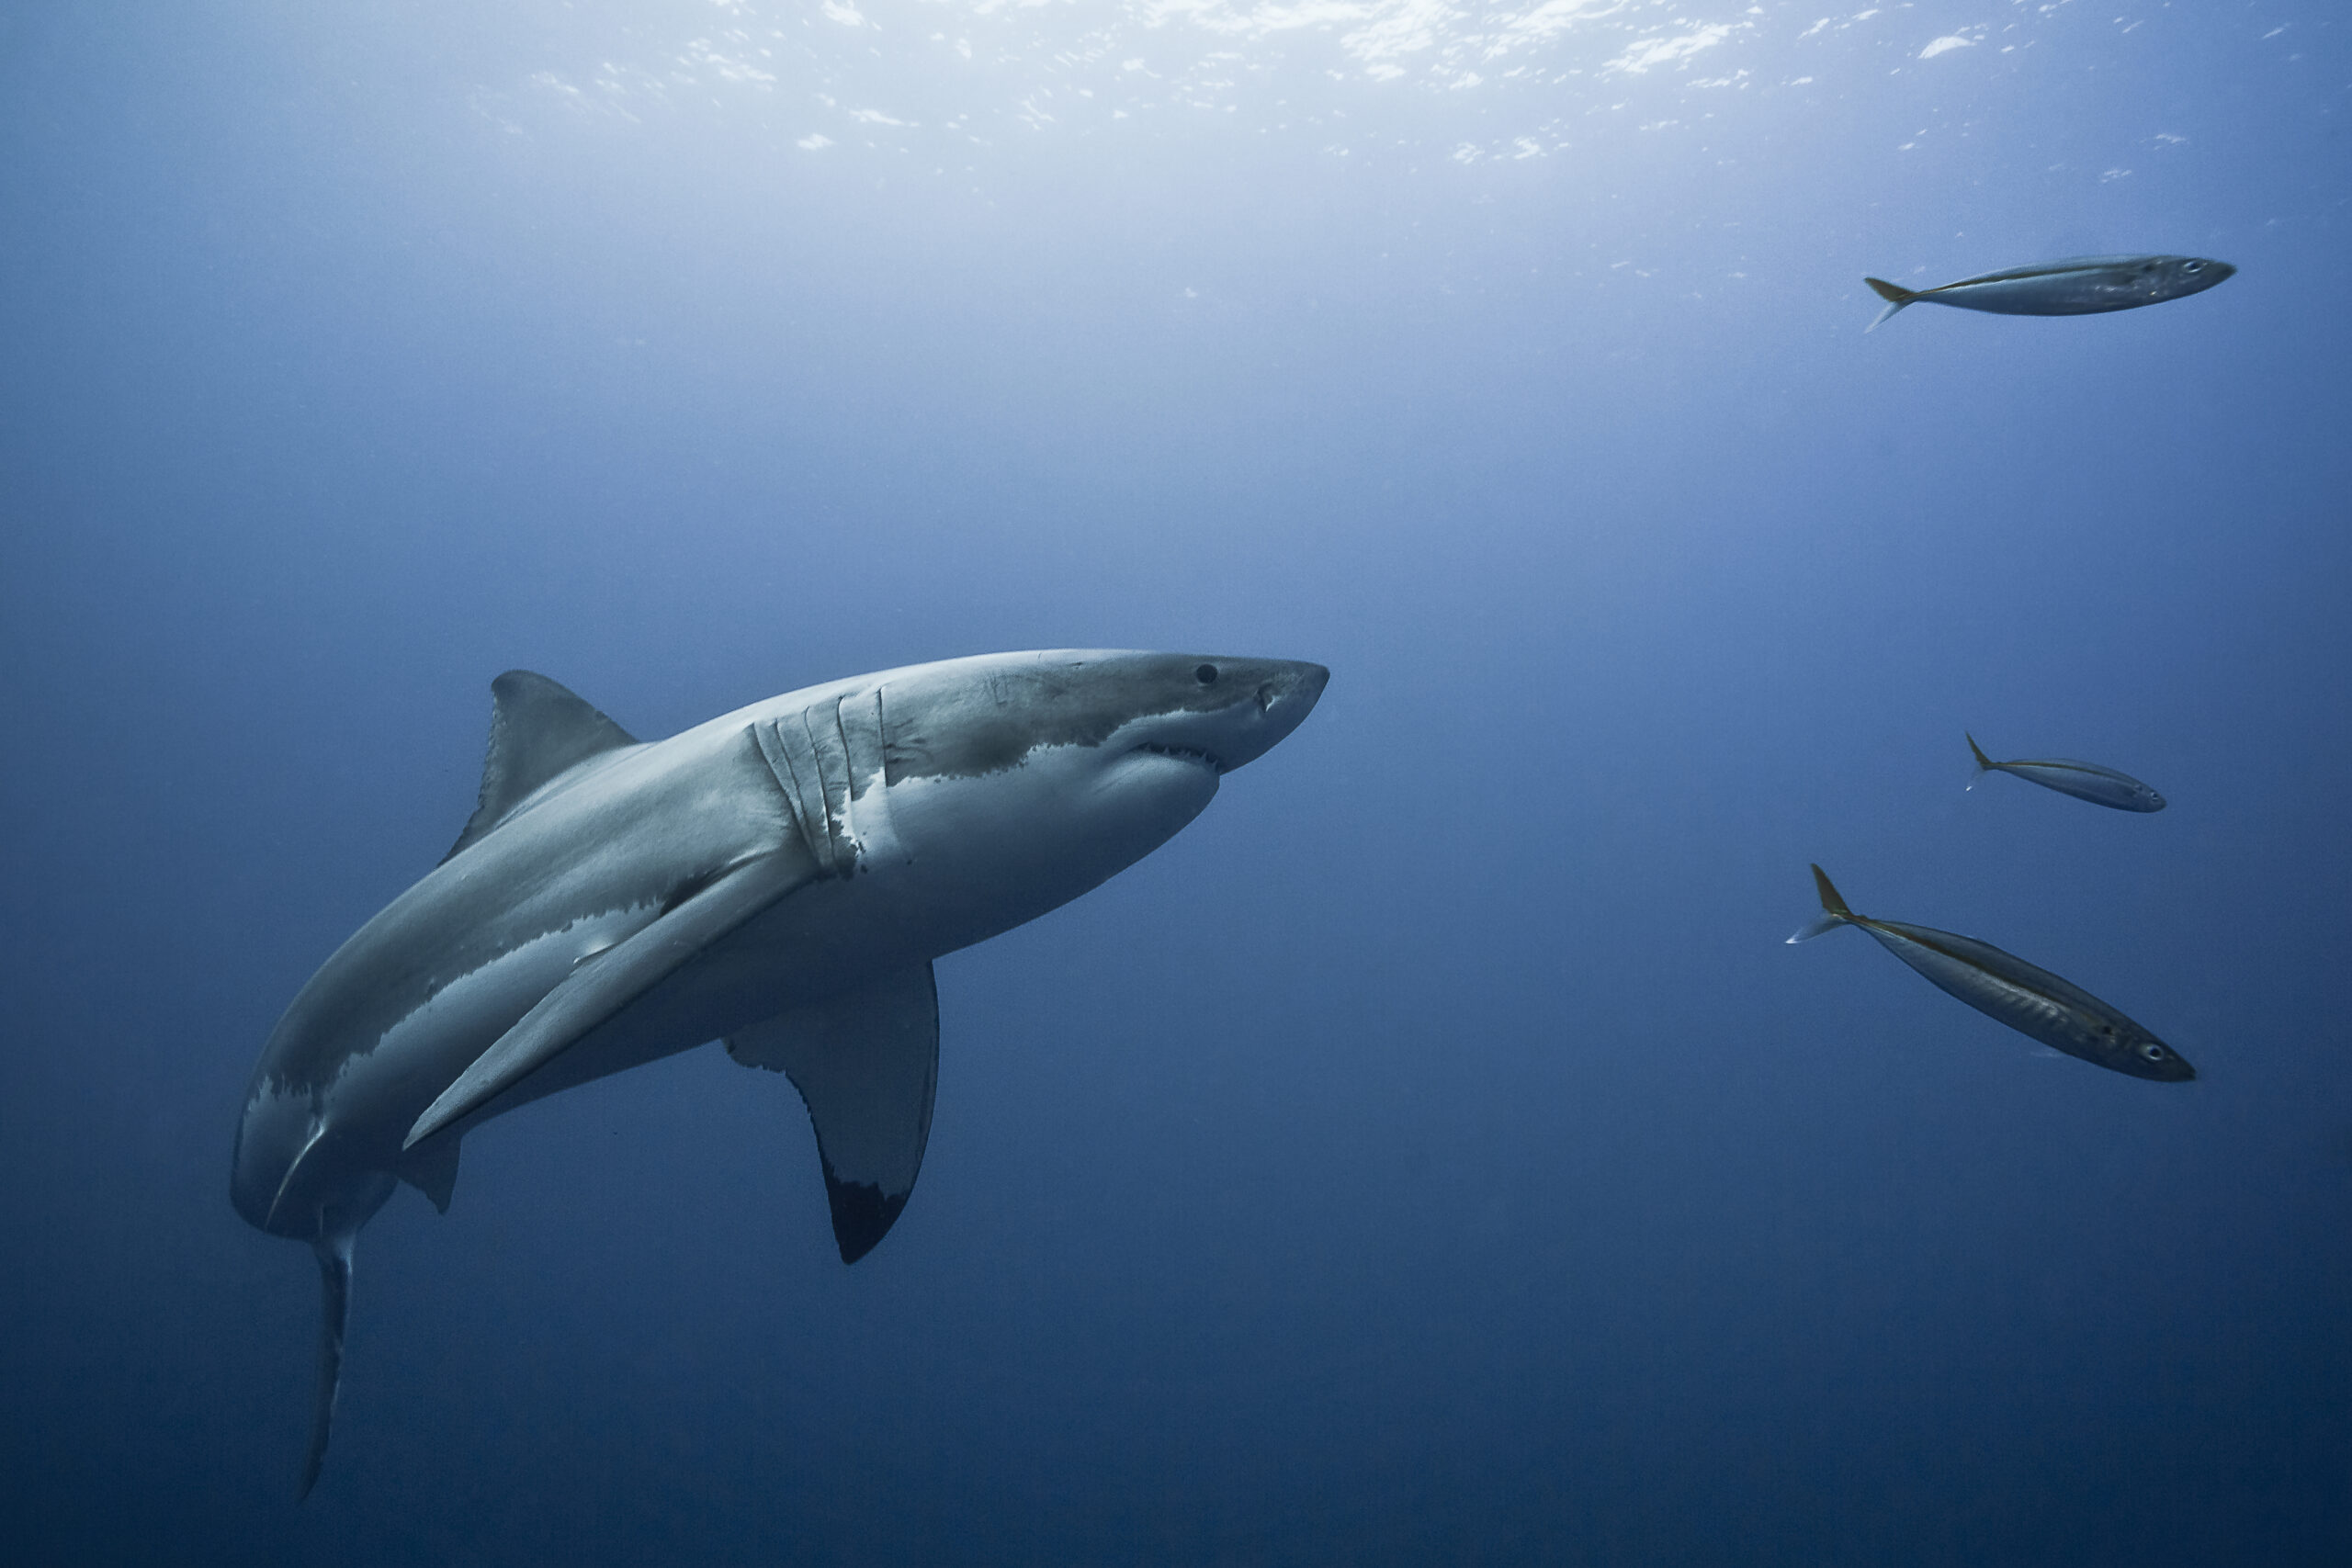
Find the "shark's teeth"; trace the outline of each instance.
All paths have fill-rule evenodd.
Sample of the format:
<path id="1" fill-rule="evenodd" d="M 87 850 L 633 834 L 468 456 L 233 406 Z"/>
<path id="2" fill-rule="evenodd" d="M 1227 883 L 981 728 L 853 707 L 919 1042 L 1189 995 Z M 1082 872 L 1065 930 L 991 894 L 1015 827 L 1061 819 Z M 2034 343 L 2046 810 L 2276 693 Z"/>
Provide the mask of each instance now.
<path id="1" fill-rule="evenodd" d="M 1221 759 L 1207 751 L 1195 749 L 1145 742 L 1137 750 L 1159 755 L 1197 763 L 1207 767 L 1214 773 L 1222 774 L 1227 769 Z"/>

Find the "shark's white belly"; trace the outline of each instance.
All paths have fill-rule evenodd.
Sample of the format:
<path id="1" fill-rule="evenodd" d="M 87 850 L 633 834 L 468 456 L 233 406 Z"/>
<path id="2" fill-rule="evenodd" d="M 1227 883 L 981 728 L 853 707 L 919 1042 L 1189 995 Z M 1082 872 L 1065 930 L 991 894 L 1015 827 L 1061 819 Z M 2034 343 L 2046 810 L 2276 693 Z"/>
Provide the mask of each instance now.
<path id="1" fill-rule="evenodd" d="M 688 1049 L 805 1003 L 868 984 L 1012 929 L 1077 897 L 1159 846 L 1197 815 L 1216 792 L 1217 776 L 1207 769 L 1153 756 L 1092 776 L 1087 787 L 1111 795 L 1113 809 L 1073 812 L 1061 767 L 1076 765 L 1047 754 L 1016 768 L 978 777 L 919 778 L 887 786 L 893 840 L 887 851 L 860 855 L 854 874 L 802 886 L 702 953 L 546 1067 L 484 1109 L 490 1116 L 559 1090 Z M 1170 789 L 1171 769 L 1185 787 Z M 1149 810 L 1123 808 L 1148 800 Z"/>

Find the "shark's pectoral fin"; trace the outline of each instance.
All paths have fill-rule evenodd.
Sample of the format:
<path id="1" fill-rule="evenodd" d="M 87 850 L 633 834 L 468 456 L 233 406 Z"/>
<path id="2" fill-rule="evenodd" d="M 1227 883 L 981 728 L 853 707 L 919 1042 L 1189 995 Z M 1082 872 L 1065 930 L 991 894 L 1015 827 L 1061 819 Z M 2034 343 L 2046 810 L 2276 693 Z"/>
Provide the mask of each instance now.
<path id="1" fill-rule="evenodd" d="M 350 1287 L 356 1229 L 331 1235 L 322 1235 L 313 1242 L 322 1280 L 322 1323 L 318 1352 L 311 1428 L 298 1497 L 306 1498 L 319 1478 L 332 1429 L 349 1311 Z"/>
<path id="2" fill-rule="evenodd" d="M 937 998 L 932 965 L 927 962 L 865 987 L 775 1016 L 729 1036 L 725 1046 L 737 1062 L 786 1073 L 802 1095 L 818 1139 L 837 1244 L 844 1263 L 854 1263 L 879 1242 L 903 1209 L 918 1174 L 932 1121 L 938 1045 Z"/>
<path id="3" fill-rule="evenodd" d="M 447 1213 L 458 1171 L 460 1138 L 453 1134 L 424 1142 L 406 1151 L 397 1175 L 422 1192 L 441 1213 Z"/>
<path id="4" fill-rule="evenodd" d="M 809 874 L 808 861 L 800 854 L 768 853 L 740 863 L 622 942 L 578 966 L 467 1068 L 415 1122 L 402 1146 L 410 1149 L 486 1103 L 555 1057 L 706 948 L 796 887 Z"/>
<path id="5" fill-rule="evenodd" d="M 492 681 L 493 718 L 477 808 L 444 862 L 486 834 L 527 796 L 555 777 L 592 757 L 638 743 L 613 720 L 558 682 L 528 671 L 508 671 Z"/>

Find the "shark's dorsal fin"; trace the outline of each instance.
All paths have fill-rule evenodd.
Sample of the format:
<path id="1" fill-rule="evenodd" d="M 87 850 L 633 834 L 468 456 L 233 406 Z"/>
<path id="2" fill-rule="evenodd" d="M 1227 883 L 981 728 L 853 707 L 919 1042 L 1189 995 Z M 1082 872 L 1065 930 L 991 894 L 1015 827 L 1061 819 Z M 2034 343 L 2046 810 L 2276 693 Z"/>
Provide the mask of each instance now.
<path id="1" fill-rule="evenodd" d="M 878 1244 L 904 1208 L 922 1162 L 932 1118 L 938 1045 L 937 998 L 932 965 L 926 962 L 862 987 L 786 1011 L 731 1034 L 725 1043 L 729 1055 L 741 1064 L 786 1073 L 802 1096 L 817 1135 L 836 1240 L 844 1263 L 854 1263 Z"/>
<path id="2" fill-rule="evenodd" d="M 590 758 L 637 743 L 613 720 L 557 682 L 529 671 L 513 670 L 500 675 L 492 683 L 494 709 L 478 807 L 445 861 L 482 837 L 527 796 L 556 777 Z"/>

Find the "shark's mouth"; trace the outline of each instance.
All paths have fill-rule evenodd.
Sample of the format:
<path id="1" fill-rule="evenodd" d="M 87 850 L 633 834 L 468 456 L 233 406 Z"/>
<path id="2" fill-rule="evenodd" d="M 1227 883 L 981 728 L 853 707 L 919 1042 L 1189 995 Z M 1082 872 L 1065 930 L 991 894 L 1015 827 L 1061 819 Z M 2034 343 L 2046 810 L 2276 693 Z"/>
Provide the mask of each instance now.
<path id="1" fill-rule="evenodd" d="M 1224 761 L 1213 753 L 1199 749 L 1147 742 L 1136 747 L 1137 750 L 1201 765 L 1220 775 L 1228 769 Z"/>

